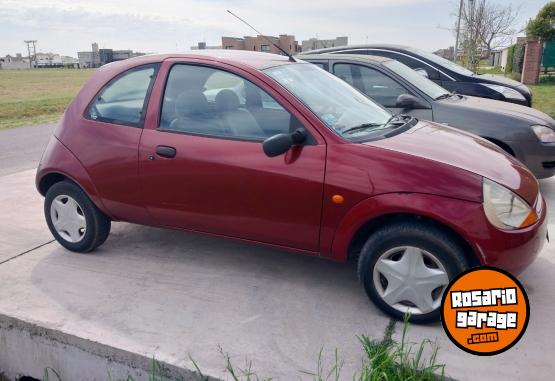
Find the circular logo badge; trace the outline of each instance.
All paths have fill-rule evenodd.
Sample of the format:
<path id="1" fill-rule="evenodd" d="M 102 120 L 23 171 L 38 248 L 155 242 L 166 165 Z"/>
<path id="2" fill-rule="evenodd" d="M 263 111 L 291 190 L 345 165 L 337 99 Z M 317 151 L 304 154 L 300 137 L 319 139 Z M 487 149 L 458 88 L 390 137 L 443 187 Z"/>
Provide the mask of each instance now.
<path id="1" fill-rule="evenodd" d="M 477 355 L 494 355 L 505 351 L 512 347 L 523 335 L 528 324 L 530 311 L 528 298 L 524 289 L 518 280 L 513 276 L 505 271 L 490 267 L 477 267 L 464 272 L 451 281 L 444 293 L 441 307 L 443 327 L 448 336 L 458 347 L 467 352 Z"/>

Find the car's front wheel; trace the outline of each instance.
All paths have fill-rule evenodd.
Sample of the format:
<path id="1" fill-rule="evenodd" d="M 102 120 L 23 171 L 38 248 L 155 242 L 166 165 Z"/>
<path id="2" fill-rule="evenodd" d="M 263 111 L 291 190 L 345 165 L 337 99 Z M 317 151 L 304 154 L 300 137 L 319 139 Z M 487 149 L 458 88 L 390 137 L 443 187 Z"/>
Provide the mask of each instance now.
<path id="1" fill-rule="evenodd" d="M 422 323 L 439 320 L 442 295 L 450 280 L 468 267 L 463 251 L 450 235 L 435 226 L 423 223 L 405 222 L 386 226 L 372 234 L 362 249 L 358 265 L 358 274 L 367 294 L 373 302 L 385 312 L 401 320 L 406 312 L 411 313 L 411 321 Z"/>
<path id="2" fill-rule="evenodd" d="M 45 198 L 44 211 L 48 226 L 55 239 L 63 246 L 71 251 L 82 252 L 90 252 L 100 245 L 105 242 L 109 234 L 111 226 L 111 222 L 109 218 L 97 208 L 89 198 L 75 183 L 64 181 L 55 184 L 48 190 Z"/>

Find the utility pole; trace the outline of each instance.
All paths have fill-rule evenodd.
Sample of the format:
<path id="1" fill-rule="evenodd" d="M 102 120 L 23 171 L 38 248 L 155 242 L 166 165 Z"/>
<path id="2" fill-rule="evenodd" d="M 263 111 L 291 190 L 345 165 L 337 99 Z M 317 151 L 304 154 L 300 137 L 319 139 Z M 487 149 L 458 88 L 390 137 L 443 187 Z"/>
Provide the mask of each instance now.
<path id="1" fill-rule="evenodd" d="M 37 40 L 27 40 L 23 41 L 27 44 L 28 55 L 29 59 L 29 68 L 32 69 L 32 64 L 33 60 L 31 56 L 31 52 L 30 45 L 31 43 L 33 45 L 33 49 L 34 59 L 36 60 L 36 45 Z"/>
<path id="2" fill-rule="evenodd" d="M 476 47 L 475 46 L 475 40 L 476 36 L 475 32 L 474 13 L 474 5 L 475 0 L 469 0 L 470 4 L 470 48 L 469 61 L 471 70 L 474 72 L 476 71 L 475 52 Z"/>
<path id="3" fill-rule="evenodd" d="M 460 0 L 457 25 L 456 38 L 454 49 L 453 58 L 453 62 L 456 62 L 457 58 L 458 49 L 459 43 L 460 29 L 460 25 L 464 0 Z"/>

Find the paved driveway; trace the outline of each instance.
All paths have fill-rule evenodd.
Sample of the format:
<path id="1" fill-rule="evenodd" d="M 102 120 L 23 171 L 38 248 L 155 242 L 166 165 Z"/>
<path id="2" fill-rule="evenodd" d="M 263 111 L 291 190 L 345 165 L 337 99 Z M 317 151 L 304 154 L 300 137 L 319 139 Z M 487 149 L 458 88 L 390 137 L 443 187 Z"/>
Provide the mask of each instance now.
<path id="1" fill-rule="evenodd" d="M 16 139 L 31 140 L 36 147 L 23 149 L 22 159 L 11 166 L 2 165 L 0 182 L 0 313 L 91 340 L 162 360 L 183 367 L 191 367 L 190 354 L 205 372 L 217 377 L 223 374 L 224 360 L 218 352 L 218 345 L 231 354 L 239 366 L 248 358 L 261 376 L 278 377 L 283 380 L 299 379 L 299 370 L 315 370 L 319 349 L 324 346 L 327 361 L 336 347 L 346 362 L 344 374 L 346 380 L 358 368 L 362 354 L 355 335 L 365 334 L 377 339 L 382 337 L 390 320 L 368 301 L 356 279 L 354 263 L 339 264 L 251 245 L 185 233 L 118 223 L 114 224 L 112 233 L 106 244 L 93 254 L 77 254 L 66 251 L 52 240 L 42 216 L 42 199 L 33 188 L 34 170 L 19 170 L 37 163 L 45 140 L 40 130 L 41 142 L 15 133 Z M 528 331 L 519 344 L 503 355 L 489 358 L 471 356 L 461 351 L 448 341 L 440 325 L 412 326 L 409 332 L 410 340 L 436 339 L 441 347 L 439 359 L 447 364 L 447 373 L 458 379 L 549 379 L 552 375 L 552 358 L 555 351 L 555 295 L 555 248 L 551 243 L 534 264 L 520 276 L 529 294 L 532 307 Z M 542 188 L 551 208 L 555 205 L 555 178 L 542 183 Z M 4 140 L 6 131 L 0 133 L 0 143 L 11 146 Z M 396 337 L 401 329 L 397 323 Z"/>

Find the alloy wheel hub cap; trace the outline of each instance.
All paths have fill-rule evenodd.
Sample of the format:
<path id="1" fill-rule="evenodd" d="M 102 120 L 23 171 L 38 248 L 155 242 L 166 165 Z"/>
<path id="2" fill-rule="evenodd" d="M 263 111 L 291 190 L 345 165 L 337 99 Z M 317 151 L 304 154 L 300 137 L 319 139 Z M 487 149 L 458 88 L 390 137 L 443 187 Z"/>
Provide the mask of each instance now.
<path id="1" fill-rule="evenodd" d="M 439 260 L 432 254 L 422 249 L 411 246 L 391 248 L 379 257 L 374 267 L 373 274 L 374 285 L 380 297 L 393 308 L 404 313 L 407 312 L 417 315 L 431 312 L 440 306 L 443 291 L 449 282 L 447 272 Z"/>
<path id="2" fill-rule="evenodd" d="M 78 203 L 72 197 L 65 195 L 58 195 L 52 202 L 50 208 L 50 215 L 52 223 L 57 233 L 65 240 L 72 243 L 76 243 L 82 240 L 86 232 L 86 220 L 82 209 Z"/>

